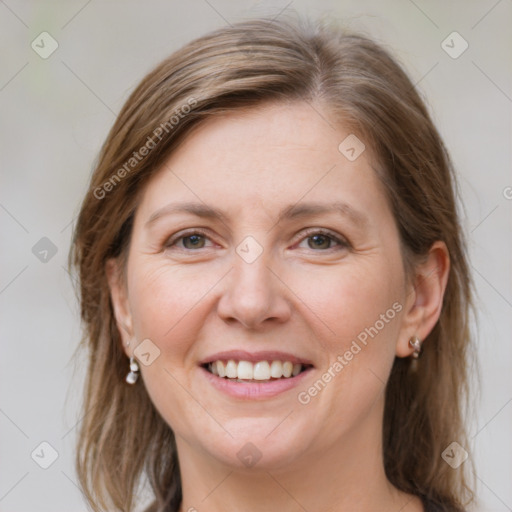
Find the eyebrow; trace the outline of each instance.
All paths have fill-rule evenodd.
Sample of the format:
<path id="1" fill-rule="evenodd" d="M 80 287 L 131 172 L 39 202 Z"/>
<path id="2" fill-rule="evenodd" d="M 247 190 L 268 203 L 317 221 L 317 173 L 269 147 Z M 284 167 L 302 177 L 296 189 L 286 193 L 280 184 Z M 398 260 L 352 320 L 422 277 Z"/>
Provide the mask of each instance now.
<path id="1" fill-rule="evenodd" d="M 347 217 L 355 224 L 360 227 L 368 225 L 368 217 L 345 202 L 340 201 L 336 201 L 331 203 L 316 203 L 312 202 L 295 204 L 289 205 L 282 209 L 278 216 L 278 223 L 284 220 L 288 220 L 323 214 L 337 213 Z M 205 204 L 192 202 L 181 202 L 179 203 L 171 203 L 154 212 L 149 218 L 145 225 L 147 227 L 158 219 L 164 216 L 181 213 L 188 213 L 202 218 L 211 219 L 217 219 L 227 224 L 228 220 L 226 215 L 219 209 Z"/>

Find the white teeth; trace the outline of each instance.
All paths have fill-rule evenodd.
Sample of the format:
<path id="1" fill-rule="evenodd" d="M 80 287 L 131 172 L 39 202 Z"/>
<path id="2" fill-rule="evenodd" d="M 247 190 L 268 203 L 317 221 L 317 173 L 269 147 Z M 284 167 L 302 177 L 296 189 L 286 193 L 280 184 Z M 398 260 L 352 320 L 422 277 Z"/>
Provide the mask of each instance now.
<path id="1" fill-rule="evenodd" d="M 219 361 L 216 362 L 217 370 L 217 372 L 220 377 L 224 377 L 226 376 L 225 367 L 223 362 L 219 360 Z"/>
<path id="2" fill-rule="evenodd" d="M 270 379 L 270 366 L 268 362 L 266 361 L 260 361 L 262 362 L 257 362 L 253 367 L 253 378 L 256 380 L 266 380 Z"/>
<path id="3" fill-rule="evenodd" d="M 282 363 L 279 361 L 272 361 L 270 368 L 270 373 L 271 377 L 278 378 L 282 377 Z"/>
<path id="4" fill-rule="evenodd" d="M 225 370 L 226 368 L 226 376 L 229 378 L 237 378 L 238 373 L 237 372 L 238 365 L 237 364 L 234 360 L 229 360 L 226 365 Z"/>
<path id="5" fill-rule="evenodd" d="M 240 361 L 238 364 L 237 374 L 238 373 L 237 377 L 240 379 L 253 379 L 253 366 L 251 362 L 245 361 Z"/>
<path id="6" fill-rule="evenodd" d="M 291 362 L 287 361 L 283 363 L 283 376 L 286 377 L 290 377 L 292 373 L 293 369 L 293 365 Z"/>
<path id="7" fill-rule="evenodd" d="M 259 361 L 254 363 L 247 361 L 236 361 L 231 359 L 226 362 L 219 360 L 212 362 L 207 366 L 210 372 L 221 377 L 232 379 L 245 380 L 267 381 L 271 379 L 286 378 L 294 377 L 302 371 L 303 365 L 299 363 L 294 364 L 289 361 L 283 361 L 275 360 L 270 362 L 266 361 Z"/>

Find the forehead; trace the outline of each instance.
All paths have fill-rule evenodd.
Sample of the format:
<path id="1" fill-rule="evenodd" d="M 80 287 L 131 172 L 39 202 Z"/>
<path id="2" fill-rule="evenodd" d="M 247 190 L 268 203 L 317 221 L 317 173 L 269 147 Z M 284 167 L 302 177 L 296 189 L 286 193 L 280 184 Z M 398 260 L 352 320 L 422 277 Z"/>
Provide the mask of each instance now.
<path id="1" fill-rule="evenodd" d="M 149 210 L 163 206 L 172 200 L 201 202 L 232 210 L 233 215 L 251 209 L 253 214 L 260 210 L 272 216 L 286 205 L 300 202 L 343 201 L 357 205 L 365 210 L 385 207 L 385 198 L 377 177 L 371 165 L 369 152 L 365 149 L 356 160 L 349 160 L 339 145 L 354 135 L 340 123 L 334 124 L 320 107 L 303 102 L 287 104 L 271 104 L 234 111 L 208 119 L 194 129 L 151 179 L 144 192 L 141 207 L 146 218 L 154 213 Z"/>

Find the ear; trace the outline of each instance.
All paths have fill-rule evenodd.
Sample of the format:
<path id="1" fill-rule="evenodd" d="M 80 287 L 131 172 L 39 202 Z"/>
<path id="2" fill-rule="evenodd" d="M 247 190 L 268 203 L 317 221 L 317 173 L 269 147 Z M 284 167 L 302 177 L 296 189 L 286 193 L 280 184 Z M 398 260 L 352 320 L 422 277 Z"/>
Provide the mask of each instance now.
<path id="1" fill-rule="evenodd" d="M 415 335 L 423 342 L 436 324 L 439 318 L 443 303 L 443 299 L 448 279 L 450 266 L 449 252 L 444 242 L 438 241 L 432 245 L 426 258 L 415 267 L 414 274 L 407 292 L 401 329 L 396 348 L 396 356 L 401 357 L 408 357 L 415 351 L 409 344 L 409 340 Z"/>
<path id="2" fill-rule="evenodd" d="M 106 272 L 115 319 L 121 337 L 123 349 L 129 358 L 131 356 L 130 345 L 133 339 L 133 326 L 132 317 L 129 306 L 127 285 L 123 277 L 120 262 L 114 258 L 110 258 L 106 264 Z"/>

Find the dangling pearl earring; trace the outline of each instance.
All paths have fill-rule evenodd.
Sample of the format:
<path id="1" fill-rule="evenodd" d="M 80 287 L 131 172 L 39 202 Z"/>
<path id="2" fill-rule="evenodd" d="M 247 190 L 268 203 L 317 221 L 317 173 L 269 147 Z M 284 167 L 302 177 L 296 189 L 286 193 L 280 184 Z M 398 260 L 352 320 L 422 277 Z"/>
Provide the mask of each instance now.
<path id="1" fill-rule="evenodd" d="M 414 359 L 418 359 L 420 355 L 421 351 L 421 348 L 422 342 L 416 335 L 409 340 L 409 344 L 414 350 L 415 351 L 411 354 Z"/>
<path id="2" fill-rule="evenodd" d="M 139 366 L 136 360 L 132 357 L 130 357 L 130 365 L 129 363 L 130 371 L 126 377 L 126 382 L 130 384 L 135 384 L 139 376 Z"/>

